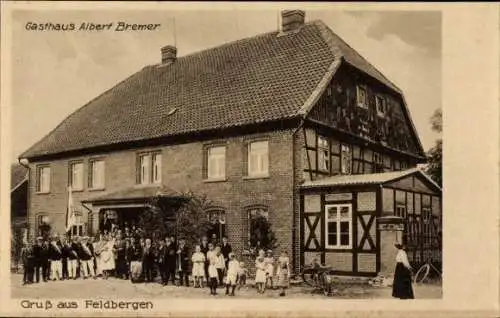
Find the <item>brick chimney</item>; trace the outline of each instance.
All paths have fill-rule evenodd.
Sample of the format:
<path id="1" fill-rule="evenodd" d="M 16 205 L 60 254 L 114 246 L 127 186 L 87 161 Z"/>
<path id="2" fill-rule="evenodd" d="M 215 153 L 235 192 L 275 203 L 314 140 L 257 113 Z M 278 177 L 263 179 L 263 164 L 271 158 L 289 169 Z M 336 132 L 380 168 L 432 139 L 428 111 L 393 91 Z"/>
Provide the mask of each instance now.
<path id="1" fill-rule="evenodd" d="M 161 48 L 161 60 L 162 64 L 166 64 L 174 62 L 176 59 L 177 50 L 175 46 L 168 45 Z"/>
<path id="2" fill-rule="evenodd" d="M 282 32 L 297 31 L 304 25 L 305 17 L 305 11 L 301 10 L 285 10 L 281 12 L 282 22 Z"/>

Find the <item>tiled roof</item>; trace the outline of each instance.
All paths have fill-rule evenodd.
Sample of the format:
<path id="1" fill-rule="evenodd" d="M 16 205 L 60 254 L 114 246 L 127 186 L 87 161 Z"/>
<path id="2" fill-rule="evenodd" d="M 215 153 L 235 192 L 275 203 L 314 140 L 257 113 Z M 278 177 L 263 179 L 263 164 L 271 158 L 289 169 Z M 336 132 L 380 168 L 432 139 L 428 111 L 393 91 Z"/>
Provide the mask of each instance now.
<path id="1" fill-rule="evenodd" d="M 420 174 L 435 186 L 440 189 L 440 187 L 428 176 L 424 172 L 418 168 L 406 169 L 408 170 L 379 173 L 350 175 L 341 175 L 324 178 L 317 180 L 304 182 L 301 186 L 303 188 L 312 188 L 330 186 L 338 186 L 361 185 L 369 185 L 382 184 L 416 173 Z"/>
<path id="2" fill-rule="evenodd" d="M 30 158 L 127 142 L 145 140 L 188 133 L 298 117 L 303 115 L 300 111 L 328 72 L 334 73 L 336 69 L 330 66 L 341 58 L 395 90 L 400 91 L 369 63 L 337 36 L 322 21 L 314 21 L 306 24 L 299 32 L 278 36 L 277 31 L 233 42 L 197 53 L 179 58 L 173 63 L 165 65 L 149 65 L 94 99 L 62 121 L 55 129 L 20 156 Z"/>
<path id="3" fill-rule="evenodd" d="M 13 164 L 11 167 L 11 191 L 15 189 L 23 182 L 27 180 L 28 172 L 28 170 L 23 166 L 19 164 Z"/>
<path id="4" fill-rule="evenodd" d="M 133 186 L 128 188 L 122 189 L 115 192 L 110 193 L 99 196 L 83 201 L 84 203 L 87 202 L 97 203 L 100 202 L 109 202 L 123 200 L 145 200 L 150 199 L 157 196 L 174 197 L 179 198 L 183 196 L 174 190 L 165 186 Z"/>

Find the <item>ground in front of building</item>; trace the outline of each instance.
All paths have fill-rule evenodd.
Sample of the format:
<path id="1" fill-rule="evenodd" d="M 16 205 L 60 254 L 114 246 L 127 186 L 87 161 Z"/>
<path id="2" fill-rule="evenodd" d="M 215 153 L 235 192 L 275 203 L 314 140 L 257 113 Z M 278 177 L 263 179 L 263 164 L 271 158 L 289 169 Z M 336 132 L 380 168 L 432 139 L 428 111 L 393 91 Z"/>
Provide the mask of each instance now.
<path id="1" fill-rule="evenodd" d="M 166 286 L 156 283 L 140 283 L 134 284 L 129 281 L 112 278 L 106 280 L 96 279 L 42 282 L 37 284 L 22 285 L 22 274 L 11 274 L 11 297 L 18 299 L 48 299 L 52 298 L 79 299 L 104 299 L 151 298 L 214 298 L 209 293 L 209 288 L 178 287 L 170 285 Z M 329 298 L 336 299 L 378 299 L 391 298 L 392 288 L 373 287 L 365 283 L 354 282 L 338 282 L 335 287 L 335 294 Z M 229 297 L 225 295 L 225 289 L 219 287 L 217 298 L 279 298 L 279 290 L 266 290 L 265 294 L 258 294 L 249 281 L 249 284 L 237 291 L 235 297 Z M 414 284 L 414 291 L 416 299 L 437 299 L 442 298 L 442 285 L 430 284 Z M 291 298 L 328 298 L 321 293 L 315 291 L 310 286 L 292 286 L 288 289 L 286 297 Z"/>

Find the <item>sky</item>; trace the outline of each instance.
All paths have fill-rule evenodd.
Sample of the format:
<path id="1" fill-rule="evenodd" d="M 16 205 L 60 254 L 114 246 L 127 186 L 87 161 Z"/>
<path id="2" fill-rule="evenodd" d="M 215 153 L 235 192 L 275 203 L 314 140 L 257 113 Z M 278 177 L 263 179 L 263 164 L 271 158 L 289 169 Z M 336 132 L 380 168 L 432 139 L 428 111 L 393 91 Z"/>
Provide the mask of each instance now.
<path id="1" fill-rule="evenodd" d="M 230 10 L 108 11 L 17 11 L 13 12 L 12 37 L 12 160 L 56 127 L 64 118 L 95 97 L 145 66 L 161 62 L 160 47 L 176 43 L 179 57 L 239 39 L 277 30 L 279 21 L 279 10 L 246 10 L 242 9 Z M 441 13 L 436 11 L 347 11 L 306 8 L 306 21 L 321 19 L 336 33 L 376 67 L 403 91 L 414 122 L 425 150 L 432 147 L 438 135 L 432 131 L 429 119 L 435 110 L 441 107 Z M 106 23 L 119 21 L 130 23 L 158 23 L 162 25 L 154 31 L 135 31 L 116 32 L 110 31 L 90 32 L 26 31 L 26 23 L 74 23 L 78 26 L 83 22 Z"/>

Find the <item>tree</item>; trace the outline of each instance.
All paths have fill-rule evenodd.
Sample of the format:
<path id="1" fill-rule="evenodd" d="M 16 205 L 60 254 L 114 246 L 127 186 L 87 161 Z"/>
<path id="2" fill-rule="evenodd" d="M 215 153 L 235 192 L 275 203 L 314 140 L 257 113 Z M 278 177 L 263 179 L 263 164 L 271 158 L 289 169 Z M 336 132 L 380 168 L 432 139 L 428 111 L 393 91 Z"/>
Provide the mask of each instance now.
<path id="1" fill-rule="evenodd" d="M 442 138 L 438 138 L 436 142 L 435 146 L 430 149 L 427 153 L 427 158 L 428 162 L 426 167 L 426 171 L 436 183 L 442 186 Z M 431 117 L 430 120 L 432 130 L 438 133 L 442 133 L 442 109 L 437 109 Z"/>
<path id="2" fill-rule="evenodd" d="M 251 254 L 256 255 L 260 249 L 267 250 L 274 249 L 278 246 L 276 236 L 272 230 L 272 226 L 266 217 L 262 216 L 258 216 L 251 219 L 250 226 L 250 240 Z"/>
<path id="3" fill-rule="evenodd" d="M 159 238 L 163 238 L 167 235 L 186 239 L 186 243 L 192 246 L 201 236 L 205 235 L 210 225 L 206 213 L 207 208 L 210 206 L 211 202 L 207 199 L 206 195 L 197 195 L 191 191 L 177 194 L 176 198 L 162 196 L 160 193 L 150 200 L 148 208 L 141 215 L 139 225 L 142 230 L 154 239 Z"/>

